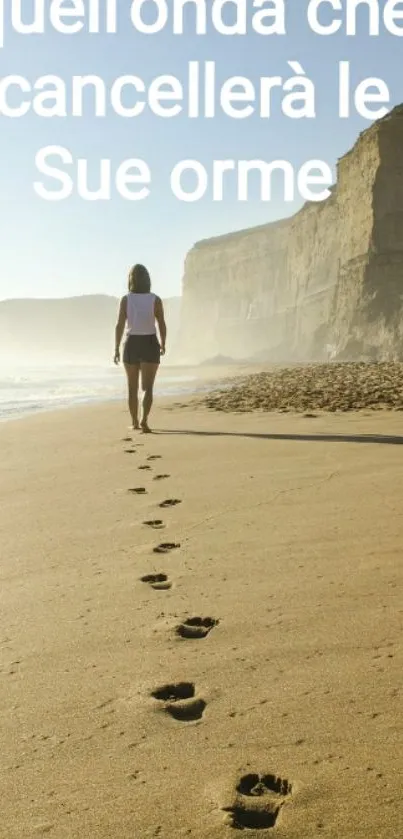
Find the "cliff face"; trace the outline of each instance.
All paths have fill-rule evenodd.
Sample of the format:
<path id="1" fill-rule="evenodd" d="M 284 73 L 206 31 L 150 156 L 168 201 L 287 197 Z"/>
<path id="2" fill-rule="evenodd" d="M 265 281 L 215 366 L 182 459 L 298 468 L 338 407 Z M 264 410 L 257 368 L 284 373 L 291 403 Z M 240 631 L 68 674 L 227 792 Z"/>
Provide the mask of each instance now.
<path id="1" fill-rule="evenodd" d="M 403 355 L 402 303 L 403 287 L 403 161 L 401 157 L 403 138 L 403 107 L 399 107 L 361 134 L 353 149 L 339 161 L 336 187 L 325 202 L 307 204 L 294 216 L 280 222 L 200 242 L 187 254 L 183 287 L 182 320 L 180 346 L 183 356 L 191 362 L 218 355 L 242 357 L 260 354 L 274 360 L 309 360 L 326 358 L 330 344 L 336 356 L 350 358 L 397 358 Z"/>

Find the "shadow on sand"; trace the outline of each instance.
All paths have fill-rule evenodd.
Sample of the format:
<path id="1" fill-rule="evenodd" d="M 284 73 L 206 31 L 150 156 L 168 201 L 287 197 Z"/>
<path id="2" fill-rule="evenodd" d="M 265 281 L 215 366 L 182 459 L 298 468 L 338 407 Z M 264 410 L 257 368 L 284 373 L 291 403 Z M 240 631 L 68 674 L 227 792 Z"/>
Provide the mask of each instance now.
<path id="1" fill-rule="evenodd" d="M 159 429 L 155 431 L 154 434 L 175 435 L 185 435 L 207 437 L 225 436 L 226 437 L 241 437 L 253 439 L 278 440 L 282 441 L 342 443 L 387 444 L 392 445 L 403 445 L 403 436 L 375 434 L 348 435 L 342 434 L 301 434 L 255 433 L 233 432 L 211 431 Z"/>

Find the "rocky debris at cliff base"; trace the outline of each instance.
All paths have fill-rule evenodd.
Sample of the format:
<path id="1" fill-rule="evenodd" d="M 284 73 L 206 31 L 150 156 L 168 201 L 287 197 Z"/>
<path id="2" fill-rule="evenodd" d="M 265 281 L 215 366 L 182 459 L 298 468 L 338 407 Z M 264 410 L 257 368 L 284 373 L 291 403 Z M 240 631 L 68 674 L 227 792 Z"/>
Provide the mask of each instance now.
<path id="1" fill-rule="evenodd" d="M 343 363 L 313 364 L 254 374 L 239 379 L 229 387 L 211 392 L 201 399 L 201 404 L 216 411 L 233 412 L 270 411 L 305 413 L 315 411 L 333 412 L 337 411 L 384 410 L 403 410 L 403 363 L 395 362 L 376 363 L 347 362 Z"/>
<path id="2" fill-rule="evenodd" d="M 243 363 L 238 360 L 231 357 L 221 355 L 217 355 L 213 357 L 200 362 L 200 367 L 220 366 L 224 366 L 239 365 Z"/>

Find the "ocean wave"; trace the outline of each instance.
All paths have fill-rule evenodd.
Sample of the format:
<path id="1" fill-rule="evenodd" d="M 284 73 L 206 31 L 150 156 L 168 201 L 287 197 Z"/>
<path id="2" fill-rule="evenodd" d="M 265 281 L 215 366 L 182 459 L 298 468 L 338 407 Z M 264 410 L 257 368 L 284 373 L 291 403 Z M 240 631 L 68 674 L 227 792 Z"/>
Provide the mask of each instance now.
<path id="1" fill-rule="evenodd" d="M 126 383 L 123 375 L 114 369 L 75 367 L 40 368 L 36 367 L 22 373 L 18 370 L 0 371 L 0 421 L 12 419 L 43 411 L 55 410 L 76 405 L 102 402 L 126 398 Z M 192 392 L 195 388 L 195 379 L 187 376 L 162 376 L 156 384 L 156 394 L 162 396 L 173 396 Z"/>

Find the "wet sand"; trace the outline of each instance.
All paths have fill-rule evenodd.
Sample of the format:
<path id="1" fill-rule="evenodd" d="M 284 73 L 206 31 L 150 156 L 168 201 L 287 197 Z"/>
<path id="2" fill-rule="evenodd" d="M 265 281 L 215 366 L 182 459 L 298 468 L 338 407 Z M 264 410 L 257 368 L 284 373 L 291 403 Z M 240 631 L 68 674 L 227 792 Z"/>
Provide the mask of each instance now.
<path id="1" fill-rule="evenodd" d="M 244 828 L 246 836 L 291 839 L 396 839 L 403 835 L 402 589 L 403 416 L 398 412 L 331 414 L 312 418 L 290 414 L 238 414 L 210 411 L 197 405 L 181 410 L 164 404 L 154 411 L 155 435 L 128 434 L 125 405 L 76 409 L 5 424 L 1 428 L 2 466 L 0 479 L 1 587 L 0 747 L 2 756 L 0 836 L 6 839 L 152 839 L 229 839 Z"/>

